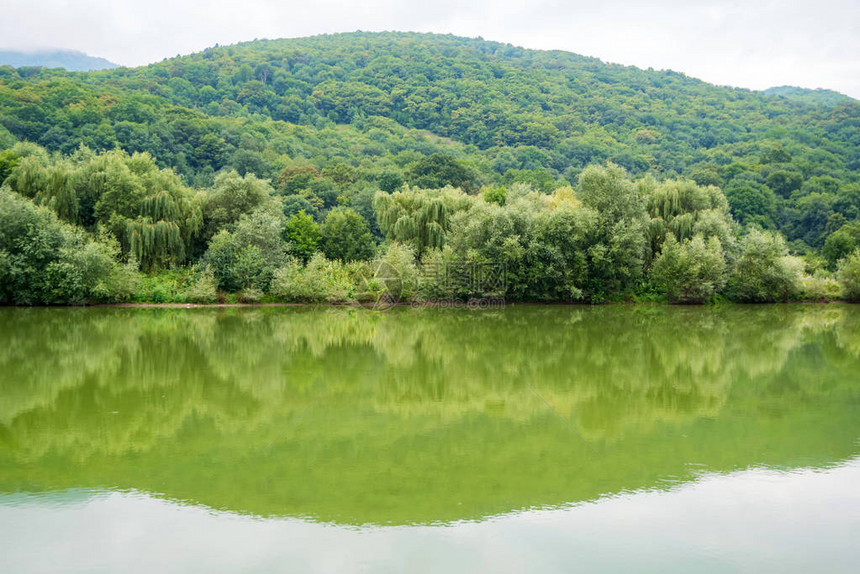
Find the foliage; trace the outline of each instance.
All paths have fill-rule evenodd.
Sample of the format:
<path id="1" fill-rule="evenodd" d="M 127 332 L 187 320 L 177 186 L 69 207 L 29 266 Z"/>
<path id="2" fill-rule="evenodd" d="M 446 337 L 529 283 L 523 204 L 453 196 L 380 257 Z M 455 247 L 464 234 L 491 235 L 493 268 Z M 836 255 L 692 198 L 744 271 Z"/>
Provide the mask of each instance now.
<path id="1" fill-rule="evenodd" d="M 799 259 L 789 256 L 783 237 L 770 232 L 765 232 L 754 229 L 742 239 L 740 247 L 741 251 L 729 281 L 728 287 L 731 294 L 741 302 L 766 302 L 785 301 L 798 297 L 801 293 L 802 263 Z"/>
<path id="2" fill-rule="evenodd" d="M 7 148 L 7 150 L 0 152 L 0 186 L 11 173 L 13 169 L 19 165 L 20 157 L 12 150 Z"/>
<path id="3" fill-rule="evenodd" d="M 714 86 L 674 73 L 622 67 L 567 53 L 534 51 L 482 40 L 413 33 L 354 33 L 218 47 L 143 67 L 73 74 L 56 69 L 0 70 L 0 147 L 0 180 L 30 203 L 18 215 L 40 206 L 56 214 L 56 222 L 35 227 L 65 229 L 45 249 L 66 263 L 38 280 L 51 282 L 14 301 L 77 301 L 122 298 L 128 289 L 72 279 L 71 268 L 136 282 L 135 264 L 156 280 L 145 279 L 135 298 L 183 299 L 198 279 L 204 298 L 211 299 L 211 284 L 187 270 L 209 267 L 219 289 L 253 301 L 266 296 L 276 272 L 297 263 L 303 271 L 320 251 L 310 276 L 325 276 L 323 260 L 368 261 L 382 239 L 381 258 L 412 251 L 420 280 L 414 296 L 466 298 L 500 293 L 512 300 L 603 302 L 654 297 L 658 291 L 679 302 L 724 296 L 745 301 L 833 297 L 833 282 L 809 269 L 802 275 L 784 245 L 810 261 L 823 256 L 830 270 L 860 246 L 860 104 L 828 94 L 777 90 L 772 95 Z M 503 285 L 489 287 L 470 281 L 441 282 L 423 263 L 504 277 Z M 719 244 L 730 283 L 721 289 L 714 267 L 698 268 L 688 253 Z M 22 254 L 0 253 L 0 271 L 8 276 Z M 686 268 L 681 277 L 670 278 L 669 269 Z"/>
<path id="4" fill-rule="evenodd" d="M 622 293 L 632 288 L 635 282 L 640 279 L 649 250 L 646 232 L 648 225 L 645 197 L 642 188 L 633 184 L 627 177 L 624 168 L 611 164 L 606 167 L 590 166 L 579 176 L 580 191 L 579 195 L 584 206 L 597 213 L 597 220 L 593 243 L 588 247 L 587 256 L 591 270 L 587 286 L 591 299 L 599 302 L 614 293 Z"/>
<path id="5" fill-rule="evenodd" d="M 415 253 L 409 246 L 395 242 L 391 242 L 384 251 L 372 264 L 372 268 L 377 270 L 377 279 L 381 281 L 382 288 L 391 301 L 398 302 L 409 302 L 415 300 L 418 294 L 419 280 L 418 269 L 415 264 Z"/>
<path id="6" fill-rule="evenodd" d="M 243 215 L 232 232 L 225 229 L 218 232 L 210 243 L 207 251 L 201 259 L 201 264 L 210 266 L 220 289 L 228 291 L 251 290 L 267 291 L 275 270 L 287 260 L 286 245 L 283 240 L 284 220 L 281 213 L 261 210 L 248 215 Z"/>
<path id="7" fill-rule="evenodd" d="M 860 221 L 843 225 L 837 230 L 828 236 L 820 253 L 827 259 L 831 269 L 835 269 L 839 261 L 849 255 L 860 247 Z"/>
<path id="8" fill-rule="evenodd" d="M 299 212 L 291 216 L 286 223 L 285 232 L 286 238 L 290 243 L 290 253 L 304 262 L 308 261 L 312 255 L 318 251 L 322 237 L 319 225 L 310 216 L 306 214 L 304 210 L 300 210 Z"/>
<path id="9" fill-rule="evenodd" d="M 391 193 L 407 182 L 427 189 L 452 185 L 472 192 L 485 185 L 524 183 L 545 193 L 572 181 L 589 165 L 610 160 L 637 176 L 650 172 L 666 178 L 687 177 L 702 185 L 723 186 L 736 221 L 782 231 L 790 239 L 820 249 L 830 232 L 825 227 L 830 215 L 841 215 L 848 223 L 860 217 L 859 105 L 853 99 L 822 93 L 778 90 L 767 93 L 713 86 L 677 73 L 611 65 L 570 53 L 527 50 L 484 40 L 411 33 L 351 33 L 285 40 L 266 40 L 213 48 L 143 67 L 73 74 L 62 70 L 5 68 L 0 79 L 0 146 L 15 140 L 36 142 L 53 152 L 72 153 L 82 144 L 98 151 L 146 152 L 199 188 L 211 187 L 216 173 L 224 168 L 270 180 L 286 199 L 285 214 L 331 210 L 365 184 Z M 59 172 L 52 198 L 63 217 L 73 217 L 76 203 Z M 0 176 L 23 157 L 3 156 Z M 206 246 L 186 247 L 187 254 L 196 257 Z M 89 210 L 78 195 L 79 218 Z M 218 231 L 209 226 L 204 242 Z M 127 253 L 126 239 L 117 236 Z"/>
<path id="10" fill-rule="evenodd" d="M 482 191 L 482 195 L 485 201 L 492 203 L 496 203 L 503 206 L 505 203 L 507 195 L 507 189 L 501 186 L 499 187 L 486 188 Z"/>
<path id="11" fill-rule="evenodd" d="M 191 302 L 204 304 L 215 303 L 218 297 L 217 290 L 218 284 L 212 269 L 207 266 L 200 271 L 196 278 L 187 291 L 187 299 Z"/>
<path id="12" fill-rule="evenodd" d="M 835 301 L 841 299 L 843 292 L 843 287 L 837 279 L 820 273 L 816 273 L 812 275 L 804 275 L 801 281 L 802 285 L 802 298 L 809 301 Z"/>
<path id="13" fill-rule="evenodd" d="M 251 304 L 260 302 L 264 295 L 262 291 L 256 288 L 252 287 L 248 287 L 239 292 L 238 296 L 238 300 L 243 303 Z"/>
<path id="14" fill-rule="evenodd" d="M 330 259 L 338 260 L 346 262 L 372 259 L 375 247 L 372 235 L 367 221 L 352 208 L 334 210 L 328 214 L 320 228 L 322 252 Z"/>
<path id="15" fill-rule="evenodd" d="M 190 192 L 172 171 L 159 169 L 154 159 L 147 154 L 129 154 L 117 150 L 97 154 L 82 146 L 67 158 L 52 157 L 40 150 L 30 150 L 12 171 L 8 179 L 11 188 L 38 204 L 49 207 L 63 220 L 92 230 L 101 229 L 108 231 L 119 241 L 124 253 L 132 255 L 145 271 L 184 263 L 190 244 L 201 227 L 200 211 Z"/>
<path id="16" fill-rule="evenodd" d="M 515 300 L 554 300 L 591 299 L 593 294 L 588 288 L 590 270 L 587 252 L 597 238 L 598 219 L 596 212 L 583 206 L 569 188 L 561 188 L 549 195 L 533 191 L 527 187 L 515 186 L 510 189 L 504 206 L 474 198 L 470 209 L 459 211 L 452 219 L 450 253 L 434 254 L 430 261 L 446 267 L 446 274 L 453 284 L 443 286 L 443 291 L 463 297 L 487 295 L 486 291 Z M 474 284 L 474 277 L 483 275 L 492 281 Z"/>
<path id="17" fill-rule="evenodd" d="M 412 185 L 425 188 L 436 189 L 448 186 L 459 188 L 467 192 L 475 190 L 477 186 L 475 180 L 477 176 L 461 162 L 450 154 L 436 153 L 417 161 L 408 171 L 407 177 Z"/>
<path id="18" fill-rule="evenodd" d="M 427 249 L 444 247 L 450 226 L 451 215 L 470 206 L 472 202 L 462 191 L 449 187 L 436 190 L 425 190 L 413 188 L 388 194 L 383 192 L 377 193 L 374 202 L 376 217 L 381 230 L 389 240 L 408 244 L 414 249 L 418 258 Z"/>
<path id="19" fill-rule="evenodd" d="M 856 302 L 860 301 L 860 250 L 856 250 L 848 256 L 840 261 L 838 269 L 838 278 L 843 290 L 843 295 L 847 300 Z"/>
<path id="20" fill-rule="evenodd" d="M 679 242 L 671 231 L 663 244 L 661 253 L 654 263 L 652 271 L 652 279 L 657 286 L 663 290 L 671 303 L 703 303 L 720 291 L 726 280 L 726 264 L 721 244 L 717 237 L 713 236 L 706 242 L 702 235 L 698 234 L 691 238 Z"/>
<path id="21" fill-rule="evenodd" d="M 272 188 L 266 181 L 258 179 L 254 174 L 248 174 L 243 177 L 233 170 L 218 173 L 215 179 L 214 186 L 203 193 L 201 199 L 204 226 L 203 239 L 208 240 L 218 231 L 236 223 L 242 215 L 247 215 L 268 205 L 273 205 Z"/>
<path id="22" fill-rule="evenodd" d="M 727 199 L 719 188 L 712 186 L 701 186 L 689 180 L 668 180 L 658 183 L 651 179 L 647 179 L 640 184 L 647 197 L 647 208 L 650 221 L 651 251 L 657 252 L 668 234 L 672 234 L 679 243 L 700 235 L 705 239 L 715 237 L 719 239 L 721 246 L 727 246 L 732 252 L 735 242 L 736 230 Z"/>
<path id="23" fill-rule="evenodd" d="M 332 261 L 317 252 L 304 266 L 298 260 L 290 260 L 275 272 L 271 292 L 276 299 L 287 302 L 321 303 L 325 302 L 334 303 L 350 302 L 355 299 L 356 288 L 354 278 L 354 270 L 338 260 Z"/>
<path id="24" fill-rule="evenodd" d="M 127 300 L 136 289 L 137 273 L 132 265 L 123 265 L 117 261 L 119 246 L 109 236 L 94 240 L 81 231 L 58 220 L 55 214 L 44 207 L 38 207 L 6 188 L 0 188 L 0 303 L 29 304 L 80 304 L 92 302 L 117 302 Z"/>
<path id="25" fill-rule="evenodd" d="M 127 232 L 130 252 L 137 260 L 142 262 L 143 269 L 147 270 L 170 267 L 182 261 L 185 257 L 185 246 L 181 236 L 181 231 L 177 223 L 161 220 L 155 221 L 151 218 L 140 217 L 127 223 Z"/>

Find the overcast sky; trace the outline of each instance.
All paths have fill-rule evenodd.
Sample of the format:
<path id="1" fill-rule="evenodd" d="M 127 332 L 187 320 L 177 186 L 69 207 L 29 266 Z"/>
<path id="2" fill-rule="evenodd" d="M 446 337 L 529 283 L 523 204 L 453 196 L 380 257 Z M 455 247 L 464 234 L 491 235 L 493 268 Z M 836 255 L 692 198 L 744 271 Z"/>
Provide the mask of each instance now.
<path id="1" fill-rule="evenodd" d="M 567 50 L 623 64 L 674 70 L 715 83 L 757 89 L 788 84 L 811 88 L 826 87 L 860 98 L 860 0 L 744 0 L 639 0 L 533 0 L 410 0 L 298 0 L 133 0 L 3 0 L 0 9 L 0 48 L 26 49 L 52 47 L 75 49 L 128 66 L 144 64 L 210 47 L 260 38 L 292 37 L 344 31 L 406 30 L 440 32 L 507 42 L 531 48 Z"/>

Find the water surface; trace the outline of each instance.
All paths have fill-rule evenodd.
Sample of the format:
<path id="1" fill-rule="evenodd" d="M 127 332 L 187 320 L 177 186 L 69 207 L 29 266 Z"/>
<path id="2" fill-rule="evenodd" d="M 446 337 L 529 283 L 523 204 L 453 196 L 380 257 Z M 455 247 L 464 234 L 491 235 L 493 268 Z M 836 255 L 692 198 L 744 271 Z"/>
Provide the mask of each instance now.
<path id="1" fill-rule="evenodd" d="M 398 308 L 384 312 L 350 308 L 165 309 L 0 309 L 0 571 L 446 571 L 762 571 L 852 571 L 860 558 L 860 331 L 860 308 L 834 305 L 703 308 L 627 307 L 512 307 L 488 311 Z"/>

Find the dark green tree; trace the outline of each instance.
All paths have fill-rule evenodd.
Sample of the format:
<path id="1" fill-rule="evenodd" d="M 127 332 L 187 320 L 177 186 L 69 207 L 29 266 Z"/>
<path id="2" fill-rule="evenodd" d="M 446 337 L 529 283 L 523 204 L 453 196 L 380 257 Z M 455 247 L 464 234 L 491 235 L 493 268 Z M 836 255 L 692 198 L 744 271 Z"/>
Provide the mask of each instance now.
<path id="1" fill-rule="evenodd" d="M 327 216 L 320 228 L 322 250 L 326 257 L 330 259 L 345 261 L 368 260 L 372 258 L 375 250 L 375 246 L 368 222 L 359 214 L 351 208 L 333 210 Z"/>
<path id="2" fill-rule="evenodd" d="M 318 251 L 322 237 L 320 227 L 304 210 L 300 210 L 299 212 L 293 215 L 287 220 L 286 227 L 286 238 L 291 243 L 290 253 L 305 262 L 308 261 L 312 255 Z"/>
<path id="3" fill-rule="evenodd" d="M 478 187 L 475 173 L 462 162 L 449 154 L 441 153 L 436 153 L 421 159 L 409 169 L 407 176 L 412 185 L 430 189 L 437 189 L 449 186 L 460 188 L 467 192 L 475 191 Z"/>

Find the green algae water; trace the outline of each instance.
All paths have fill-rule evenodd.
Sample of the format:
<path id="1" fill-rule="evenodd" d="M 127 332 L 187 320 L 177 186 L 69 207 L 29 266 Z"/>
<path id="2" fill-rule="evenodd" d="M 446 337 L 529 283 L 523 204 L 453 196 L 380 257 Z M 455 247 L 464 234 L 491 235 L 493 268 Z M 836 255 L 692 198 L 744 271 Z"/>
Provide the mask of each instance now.
<path id="1" fill-rule="evenodd" d="M 857 572 L 860 552 L 860 306 L 783 306 L 701 308 L 516 306 L 492 310 L 394 308 L 384 312 L 357 308 L 83 309 L 0 309 L 0 572 L 180 572 L 642 572 Z"/>

